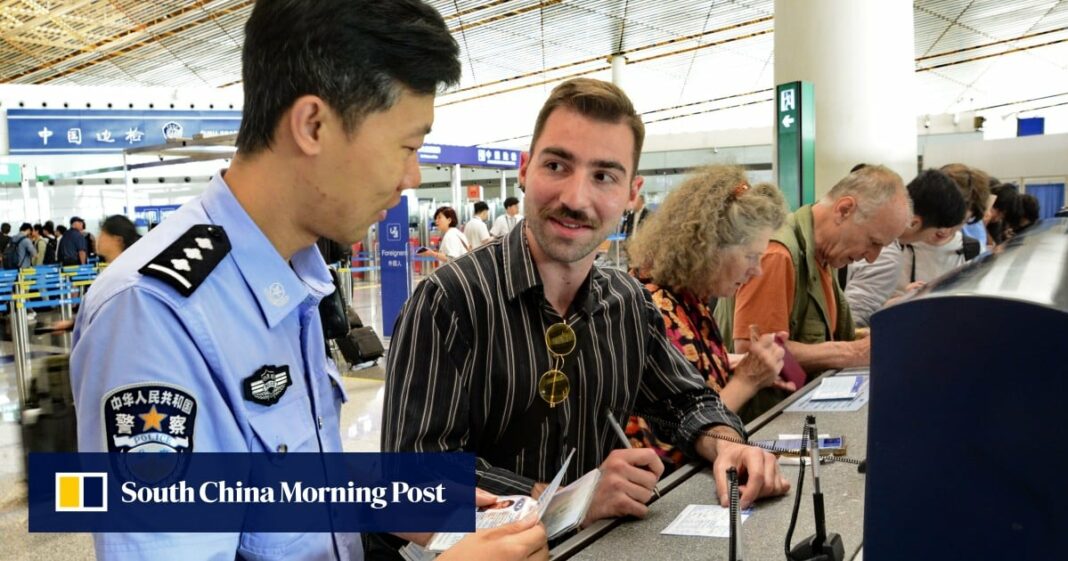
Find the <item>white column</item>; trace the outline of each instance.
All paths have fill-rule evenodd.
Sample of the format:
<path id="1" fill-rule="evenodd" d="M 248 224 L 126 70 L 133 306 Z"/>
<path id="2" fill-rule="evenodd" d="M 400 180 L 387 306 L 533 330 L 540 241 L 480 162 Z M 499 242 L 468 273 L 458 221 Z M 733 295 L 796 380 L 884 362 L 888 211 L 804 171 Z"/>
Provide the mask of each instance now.
<path id="1" fill-rule="evenodd" d="M 775 22 L 774 71 L 776 84 L 801 80 L 813 82 L 816 114 L 816 150 L 815 189 L 817 198 L 823 195 L 857 163 L 884 164 L 900 174 L 906 183 L 916 175 L 916 113 L 914 105 L 914 31 L 912 2 L 876 0 L 775 0 Z"/>
<path id="2" fill-rule="evenodd" d="M 133 178 L 129 169 L 128 168 L 128 158 L 124 151 L 123 155 L 123 159 L 125 186 L 126 216 L 132 221 L 136 223 L 136 214 L 133 202 Z"/>
<path id="3" fill-rule="evenodd" d="M 462 197 L 461 166 L 458 164 L 454 164 L 451 173 L 451 185 L 452 197 L 451 206 L 459 212 L 460 206 L 462 202 Z"/>
<path id="4" fill-rule="evenodd" d="M 507 196 L 506 192 L 507 190 L 507 170 L 501 168 L 500 173 L 501 173 L 500 186 L 500 198 L 502 202 Z"/>
<path id="5" fill-rule="evenodd" d="M 49 201 L 46 194 L 45 184 L 44 182 L 35 180 L 35 183 L 39 220 L 42 224 L 48 220 L 51 215 Z"/>
<path id="6" fill-rule="evenodd" d="M 23 200 L 23 216 L 22 220 L 26 222 L 34 222 L 31 217 L 30 210 L 31 206 L 30 201 L 30 185 L 31 181 L 36 181 L 36 171 L 34 167 L 30 166 L 23 166 L 22 171 L 21 188 Z M 17 225 L 14 227 L 17 229 Z"/>
<path id="7" fill-rule="evenodd" d="M 623 55 L 612 55 L 610 59 L 611 60 L 612 76 L 612 83 L 622 89 L 625 89 L 624 84 L 624 79 L 626 60 Z"/>

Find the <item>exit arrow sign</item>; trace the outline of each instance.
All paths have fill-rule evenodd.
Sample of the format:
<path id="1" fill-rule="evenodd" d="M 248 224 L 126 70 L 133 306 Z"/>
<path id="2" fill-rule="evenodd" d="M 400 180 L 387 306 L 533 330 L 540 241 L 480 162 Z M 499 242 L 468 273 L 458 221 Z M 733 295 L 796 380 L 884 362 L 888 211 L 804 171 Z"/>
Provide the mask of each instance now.
<path id="1" fill-rule="evenodd" d="M 775 101 L 776 156 L 775 167 L 778 183 L 791 209 L 797 209 L 802 205 L 815 202 L 815 114 L 813 85 L 808 82 L 796 81 L 777 85 Z"/>

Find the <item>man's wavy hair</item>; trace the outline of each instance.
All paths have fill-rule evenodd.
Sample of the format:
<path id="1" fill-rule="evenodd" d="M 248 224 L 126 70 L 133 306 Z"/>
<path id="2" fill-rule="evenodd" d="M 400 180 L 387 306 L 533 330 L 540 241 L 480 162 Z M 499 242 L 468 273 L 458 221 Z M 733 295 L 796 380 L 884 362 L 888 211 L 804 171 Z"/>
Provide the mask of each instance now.
<path id="1" fill-rule="evenodd" d="M 777 230 L 784 222 L 787 211 L 782 192 L 774 185 L 765 182 L 750 187 L 742 167 L 717 165 L 699 169 L 668 195 L 657 211 L 644 221 L 626 246 L 631 267 L 636 268 L 658 285 L 676 290 L 688 290 L 700 298 L 709 298 L 722 252 L 728 247 L 747 244 L 765 229 Z"/>

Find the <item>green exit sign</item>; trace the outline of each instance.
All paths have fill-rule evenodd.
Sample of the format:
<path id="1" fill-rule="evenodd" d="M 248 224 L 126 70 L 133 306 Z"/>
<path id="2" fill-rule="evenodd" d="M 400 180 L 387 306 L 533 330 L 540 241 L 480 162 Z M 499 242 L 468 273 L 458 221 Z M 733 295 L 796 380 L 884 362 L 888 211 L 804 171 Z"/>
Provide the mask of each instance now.
<path id="1" fill-rule="evenodd" d="M 7 164 L 0 164 L 0 184 L 17 184 L 21 183 L 22 177 L 21 165 L 9 163 Z"/>
<path id="2" fill-rule="evenodd" d="M 801 205 L 815 203 L 815 118 L 813 84 L 809 82 L 791 82 L 778 85 L 776 89 L 776 171 L 778 184 L 791 208 L 796 210 Z"/>

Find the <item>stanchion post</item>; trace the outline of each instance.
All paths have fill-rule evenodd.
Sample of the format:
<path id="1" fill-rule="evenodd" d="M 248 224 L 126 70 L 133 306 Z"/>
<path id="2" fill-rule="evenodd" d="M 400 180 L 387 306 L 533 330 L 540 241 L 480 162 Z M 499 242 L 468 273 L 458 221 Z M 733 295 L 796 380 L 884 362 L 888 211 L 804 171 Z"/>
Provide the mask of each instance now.
<path id="1" fill-rule="evenodd" d="M 20 402 L 20 411 L 25 411 L 28 400 L 27 378 L 29 374 L 28 355 L 28 344 L 26 312 L 23 301 L 19 296 L 23 290 L 22 285 L 16 281 L 13 286 L 13 294 L 11 320 L 12 338 L 18 395 Z"/>
<path id="2" fill-rule="evenodd" d="M 73 320 L 73 307 L 71 303 L 74 296 L 74 290 L 70 278 L 60 273 L 60 286 L 61 294 L 60 299 L 62 303 L 60 306 L 61 318 L 65 321 Z M 69 353 L 72 345 L 70 330 L 65 330 L 62 334 L 63 346 Z M 61 293 L 65 291 L 66 293 L 65 298 Z"/>

